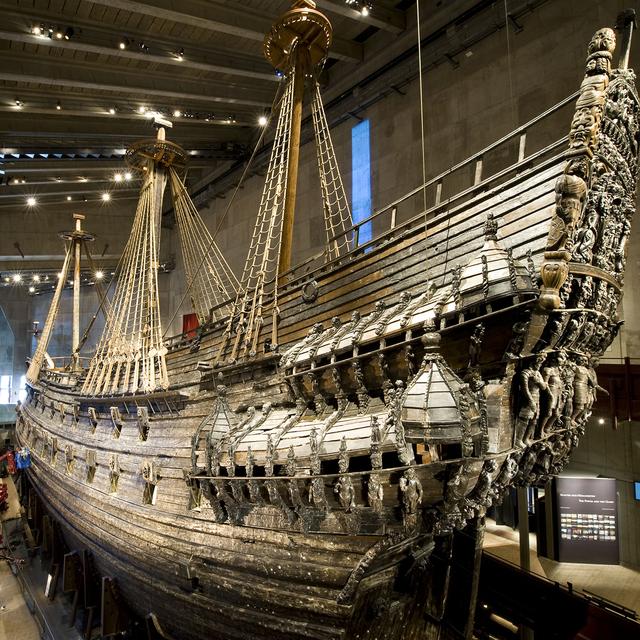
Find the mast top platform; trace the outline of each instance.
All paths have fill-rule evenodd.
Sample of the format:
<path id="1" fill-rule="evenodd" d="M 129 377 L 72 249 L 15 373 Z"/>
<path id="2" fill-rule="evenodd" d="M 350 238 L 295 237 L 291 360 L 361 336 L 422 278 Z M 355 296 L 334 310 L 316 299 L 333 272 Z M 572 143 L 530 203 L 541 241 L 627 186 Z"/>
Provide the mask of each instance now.
<path id="1" fill-rule="evenodd" d="M 279 20 L 274 24 L 264 40 L 264 52 L 265 56 L 275 69 L 286 73 L 295 66 L 297 54 L 301 49 L 308 54 L 307 61 L 310 68 L 321 65 L 326 59 L 332 40 L 332 28 L 329 19 L 322 13 L 316 9 L 315 1 L 310 0 L 295 0 L 290 10 L 283 14 Z"/>
<path id="2" fill-rule="evenodd" d="M 65 240 L 72 241 L 82 241 L 87 242 L 95 240 L 95 235 L 89 233 L 82 229 L 81 225 L 83 220 L 85 219 L 85 215 L 80 213 L 74 213 L 73 218 L 75 221 L 75 229 L 72 231 L 64 231 L 59 233 L 59 237 Z"/>
<path id="3" fill-rule="evenodd" d="M 140 170 L 145 170 L 149 161 L 167 167 L 173 166 L 178 169 L 183 168 L 187 162 L 187 153 L 182 147 L 175 143 L 159 138 L 154 139 L 147 139 L 141 140 L 135 143 L 127 150 L 126 157 L 126 161 L 132 168 Z"/>

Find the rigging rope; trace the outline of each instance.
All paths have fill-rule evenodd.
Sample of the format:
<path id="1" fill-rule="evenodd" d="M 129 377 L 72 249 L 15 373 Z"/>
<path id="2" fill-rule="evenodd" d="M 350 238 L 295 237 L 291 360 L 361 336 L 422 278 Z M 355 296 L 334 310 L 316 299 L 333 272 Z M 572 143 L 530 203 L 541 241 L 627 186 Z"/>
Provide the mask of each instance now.
<path id="1" fill-rule="evenodd" d="M 125 393 L 148 392 L 169 387 L 165 359 L 166 349 L 162 343 L 157 276 L 162 195 L 166 181 L 166 171 L 150 162 L 143 184 L 131 235 L 124 250 L 122 264 L 122 274 L 118 281 L 111 304 L 112 311 L 106 323 L 82 389 L 83 393 L 89 395 L 112 395 Z"/>
<path id="2" fill-rule="evenodd" d="M 71 241 L 67 248 L 63 265 L 49 311 L 39 340 L 33 357 L 26 374 L 26 380 L 32 384 L 36 384 L 43 363 L 53 327 L 58 312 L 61 297 L 68 273 L 72 254 L 73 243 Z"/>
<path id="3" fill-rule="evenodd" d="M 322 196 L 325 227 L 327 238 L 327 259 L 332 260 L 349 251 L 354 245 L 355 232 L 352 228 L 352 217 L 338 165 L 323 105 L 318 81 L 314 77 L 314 93 L 312 101 L 312 115 L 316 145 L 316 150 Z"/>
<path id="4" fill-rule="evenodd" d="M 188 193 L 183 182 L 174 168 L 170 168 L 169 172 L 174 211 L 176 218 L 187 280 L 187 290 L 191 291 L 192 304 L 201 324 L 224 317 L 232 311 L 231 300 L 238 294 L 239 282 L 211 235 Z M 200 276 L 195 278 L 200 271 Z"/>

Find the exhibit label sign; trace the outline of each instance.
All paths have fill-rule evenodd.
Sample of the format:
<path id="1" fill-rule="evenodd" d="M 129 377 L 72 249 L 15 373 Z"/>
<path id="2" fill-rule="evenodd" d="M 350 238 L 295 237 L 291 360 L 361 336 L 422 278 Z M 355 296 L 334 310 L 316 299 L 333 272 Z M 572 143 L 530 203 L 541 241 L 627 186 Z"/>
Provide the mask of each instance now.
<path id="1" fill-rule="evenodd" d="M 619 560 L 616 480 L 607 478 L 583 478 L 559 477 L 555 480 L 556 491 L 558 546 L 558 561 L 602 564 L 618 564 Z"/>

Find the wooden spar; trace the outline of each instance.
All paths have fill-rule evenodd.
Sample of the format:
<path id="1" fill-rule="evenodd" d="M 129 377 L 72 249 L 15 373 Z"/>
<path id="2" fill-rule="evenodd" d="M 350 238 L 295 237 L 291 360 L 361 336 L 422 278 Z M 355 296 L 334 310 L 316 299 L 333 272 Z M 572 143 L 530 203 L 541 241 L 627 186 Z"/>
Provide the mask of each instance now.
<path id="1" fill-rule="evenodd" d="M 79 349 L 80 337 L 80 271 L 82 221 L 85 217 L 84 215 L 77 213 L 72 215 L 75 220 L 75 232 L 73 241 L 74 245 L 74 269 L 73 292 L 72 349 L 72 354 L 74 354 L 74 365 L 77 365 L 77 353 Z"/>
<path id="2" fill-rule="evenodd" d="M 295 212 L 299 159 L 302 115 L 304 91 L 305 65 L 305 52 L 299 48 L 295 56 L 293 103 L 287 179 L 279 262 L 279 274 L 287 273 L 291 266 L 293 231 Z"/>
<path id="3" fill-rule="evenodd" d="M 618 69 L 626 70 L 628 67 L 632 36 L 634 27 L 636 27 L 636 14 L 634 9 L 627 9 L 619 14 L 616 27 L 618 30 L 622 32 L 622 38 L 620 50 L 620 55 L 618 65 Z"/>

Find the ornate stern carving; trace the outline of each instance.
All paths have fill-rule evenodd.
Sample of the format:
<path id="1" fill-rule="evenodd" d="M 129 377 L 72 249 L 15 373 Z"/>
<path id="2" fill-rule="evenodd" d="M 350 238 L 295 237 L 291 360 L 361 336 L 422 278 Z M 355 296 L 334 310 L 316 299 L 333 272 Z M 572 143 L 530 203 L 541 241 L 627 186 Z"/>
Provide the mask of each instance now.
<path id="1" fill-rule="evenodd" d="M 580 252 L 590 251 L 587 239 L 575 237 L 576 228 L 581 218 L 587 190 L 592 181 L 591 163 L 599 138 L 607 87 L 610 79 L 612 54 L 615 47 L 615 33 L 609 28 L 598 30 L 589 44 L 585 75 L 577 102 L 569 136 L 568 160 L 564 174 L 556 183 L 556 206 L 550 229 L 541 270 L 542 285 L 540 295 L 540 304 L 543 309 L 551 311 L 561 306 L 560 290 L 568 276 L 570 262 L 576 239 L 580 242 Z"/>
<path id="2" fill-rule="evenodd" d="M 112 422 L 113 428 L 113 432 L 112 434 L 114 438 L 119 438 L 123 424 L 123 419 L 120 412 L 119 408 L 116 406 L 111 406 L 110 409 L 110 417 Z"/>
<path id="3" fill-rule="evenodd" d="M 137 407 L 137 412 L 136 412 L 139 437 L 140 441 L 146 441 L 148 437 L 149 431 L 149 413 L 147 407 Z"/>
<path id="4" fill-rule="evenodd" d="M 324 483 L 324 479 L 320 477 L 314 477 L 311 482 L 311 489 L 309 493 L 309 500 L 315 508 L 324 511 L 327 507 Z M 314 426 L 309 436 L 310 452 L 310 470 L 312 475 L 317 476 L 321 473 L 321 463 L 319 455 L 319 451 L 317 437 L 317 432 Z"/>
<path id="5" fill-rule="evenodd" d="M 382 437 L 377 416 L 371 416 L 371 435 L 370 458 L 372 471 L 368 478 L 367 491 L 367 496 L 368 504 L 377 514 L 382 514 L 384 507 L 384 488 L 380 476 L 376 471 L 382 469 L 382 454 L 381 449 Z"/>

